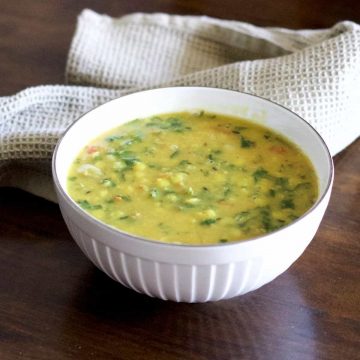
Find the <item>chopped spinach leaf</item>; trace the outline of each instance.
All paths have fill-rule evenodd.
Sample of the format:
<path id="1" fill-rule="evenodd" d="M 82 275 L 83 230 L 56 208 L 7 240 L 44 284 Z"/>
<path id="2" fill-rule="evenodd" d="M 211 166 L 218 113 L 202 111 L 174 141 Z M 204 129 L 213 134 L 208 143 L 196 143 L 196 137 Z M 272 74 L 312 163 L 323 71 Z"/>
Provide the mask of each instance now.
<path id="1" fill-rule="evenodd" d="M 115 187 L 116 185 L 116 183 L 110 179 L 108 178 L 106 178 L 101 181 L 101 182 L 104 186 L 109 187 Z"/>
<path id="2" fill-rule="evenodd" d="M 190 164 L 192 163 L 187 160 L 181 160 L 178 165 L 179 166 L 192 165 Z"/>
<path id="3" fill-rule="evenodd" d="M 184 202 L 182 203 L 178 206 L 176 207 L 180 210 L 184 210 L 194 208 L 196 207 L 196 204 L 187 202 Z"/>
<path id="4" fill-rule="evenodd" d="M 150 164 L 147 164 L 149 168 L 156 169 L 161 169 L 162 168 L 161 165 L 156 164 L 152 163 L 148 163 Z"/>
<path id="5" fill-rule="evenodd" d="M 94 210 L 101 209 L 102 207 L 102 205 L 96 204 L 98 205 L 94 205 L 90 203 L 86 200 L 80 200 L 76 202 L 84 209 L 87 210 Z"/>
<path id="6" fill-rule="evenodd" d="M 273 216 L 271 211 L 269 207 L 264 207 L 259 209 L 260 211 L 260 215 L 262 224 L 265 231 L 268 232 L 274 231 L 282 227 L 284 223 L 284 221 L 283 220 L 275 219 Z"/>
<path id="7" fill-rule="evenodd" d="M 123 161 L 128 168 L 132 168 L 134 165 L 138 160 L 138 159 L 134 153 L 130 151 L 126 150 L 122 150 L 118 151 L 113 151 L 108 154 L 114 155 L 117 158 Z"/>
<path id="8" fill-rule="evenodd" d="M 209 154 L 208 153 L 207 158 L 211 164 L 212 163 L 213 163 L 217 161 L 218 159 L 215 158 L 215 156 L 221 154 L 222 151 L 220 150 L 214 150 Z"/>
<path id="9" fill-rule="evenodd" d="M 232 131 L 232 133 L 239 134 L 241 134 L 239 133 L 243 130 L 246 130 L 247 128 L 248 127 L 239 126 L 235 126 Z"/>
<path id="10" fill-rule="evenodd" d="M 114 135 L 107 137 L 105 140 L 108 142 L 113 142 L 117 140 L 119 140 L 123 138 L 123 136 L 115 135 Z"/>
<path id="11" fill-rule="evenodd" d="M 171 153 L 170 158 L 173 158 L 179 155 L 180 151 L 181 150 L 177 149 L 175 150 Z"/>
<path id="12" fill-rule="evenodd" d="M 124 220 L 129 219 L 129 215 L 127 215 L 119 217 L 119 220 Z"/>
<path id="13" fill-rule="evenodd" d="M 245 225 L 252 217 L 251 213 L 247 211 L 242 211 L 244 212 L 237 213 L 234 218 L 237 225 L 241 227 L 245 226 Z"/>
<path id="14" fill-rule="evenodd" d="M 272 217 L 269 208 L 261 208 L 260 211 L 261 221 L 264 228 L 266 232 L 273 230 Z"/>
<path id="15" fill-rule="evenodd" d="M 204 226 L 208 226 L 217 222 L 217 219 L 213 218 L 209 218 L 207 219 L 206 219 L 200 222 L 200 224 Z"/>
<path id="16" fill-rule="evenodd" d="M 288 178 L 282 177 L 279 177 L 275 178 L 275 184 L 281 187 L 282 188 L 287 188 L 289 183 L 289 182 Z"/>
<path id="17" fill-rule="evenodd" d="M 270 189 L 268 193 L 269 196 L 274 197 L 276 196 L 276 191 L 274 189 Z"/>
<path id="18" fill-rule="evenodd" d="M 129 159 L 131 158 L 127 159 L 123 159 L 123 160 L 127 166 L 128 167 L 132 168 L 134 165 L 138 160 L 134 158 Z"/>
<path id="19" fill-rule="evenodd" d="M 272 135 L 270 133 L 266 132 L 265 132 L 263 136 L 266 140 L 268 140 L 272 139 Z"/>
<path id="20" fill-rule="evenodd" d="M 245 138 L 244 136 L 241 136 L 240 141 L 241 147 L 244 148 L 250 148 L 255 146 L 255 142 Z"/>
<path id="21" fill-rule="evenodd" d="M 121 195 L 122 200 L 123 200 L 127 202 L 128 202 L 132 201 L 131 197 L 127 195 Z"/>
<path id="22" fill-rule="evenodd" d="M 293 209 L 295 208 L 295 205 L 292 199 L 283 199 L 280 204 L 280 207 L 283 209 L 288 209 L 286 208 Z"/>
<path id="23" fill-rule="evenodd" d="M 223 192 L 224 199 L 225 198 L 232 192 L 232 188 L 230 184 L 226 184 L 224 187 Z"/>
<path id="24" fill-rule="evenodd" d="M 269 174 L 268 175 L 268 171 L 262 168 L 258 168 L 252 175 L 254 179 L 255 182 L 257 182 L 264 178 L 267 178 Z"/>

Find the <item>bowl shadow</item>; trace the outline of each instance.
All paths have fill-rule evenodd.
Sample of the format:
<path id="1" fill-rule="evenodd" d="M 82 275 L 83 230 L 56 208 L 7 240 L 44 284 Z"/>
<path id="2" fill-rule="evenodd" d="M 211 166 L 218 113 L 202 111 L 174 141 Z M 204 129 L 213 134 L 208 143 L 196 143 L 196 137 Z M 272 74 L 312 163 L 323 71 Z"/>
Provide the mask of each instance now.
<path id="1" fill-rule="evenodd" d="M 121 285 L 93 266 L 91 266 L 85 276 L 79 281 L 79 285 L 71 300 L 68 313 L 63 325 L 63 343 L 87 343 L 87 350 L 99 357 L 113 358 L 107 349 L 115 347 L 123 349 L 126 359 L 148 357 L 159 359 L 286 359 L 316 359 L 318 355 L 313 342 L 308 341 L 318 330 L 312 311 L 307 310 L 305 297 L 297 282 L 297 277 L 290 270 L 270 284 L 254 292 L 232 299 L 200 304 L 177 303 L 153 298 L 138 293 Z M 91 337 L 98 338 L 99 334 L 105 334 L 89 348 L 86 338 Z M 71 340 L 65 334 L 69 328 L 74 329 Z M 76 354 L 80 359 L 90 352 Z M 286 302 L 290 295 L 293 300 L 293 304 Z"/>

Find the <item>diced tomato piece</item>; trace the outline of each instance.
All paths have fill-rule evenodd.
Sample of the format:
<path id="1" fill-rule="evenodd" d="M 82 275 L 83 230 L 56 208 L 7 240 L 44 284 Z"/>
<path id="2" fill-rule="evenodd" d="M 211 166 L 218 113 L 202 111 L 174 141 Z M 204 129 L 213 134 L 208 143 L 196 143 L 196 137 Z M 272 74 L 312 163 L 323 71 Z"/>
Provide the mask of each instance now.
<path id="1" fill-rule="evenodd" d="M 88 146 L 86 152 L 89 154 L 91 154 L 99 150 L 99 147 L 98 146 L 90 145 L 92 146 Z"/>
<path id="2" fill-rule="evenodd" d="M 270 150 L 271 151 L 275 153 L 282 154 L 287 152 L 287 151 L 286 147 L 279 145 L 275 145 L 271 147 Z"/>

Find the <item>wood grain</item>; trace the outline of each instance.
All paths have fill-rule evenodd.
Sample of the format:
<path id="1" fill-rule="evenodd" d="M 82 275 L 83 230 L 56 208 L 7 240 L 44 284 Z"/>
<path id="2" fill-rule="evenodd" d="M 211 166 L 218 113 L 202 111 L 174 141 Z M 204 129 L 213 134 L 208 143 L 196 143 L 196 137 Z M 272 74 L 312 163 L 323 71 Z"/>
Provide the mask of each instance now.
<path id="1" fill-rule="evenodd" d="M 241 297 L 215 303 L 189 305 L 161 301 L 138 294 L 119 285 L 94 267 L 81 253 L 71 238 L 61 217 L 58 206 L 15 189 L 0 188 L 0 359 L 167 359 L 281 359 L 360 359 L 360 276 L 359 265 L 360 253 L 358 208 L 360 200 L 359 175 L 360 169 L 359 140 L 335 158 L 336 177 L 331 201 L 318 233 L 301 258 L 286 272 L 271 283 L 256 291 Z M 309 28 L 328 27 L 340 20 L 347 19 L 360 22 L 360 3 L 356 1 L 297 0 L 293 1 L 278 0 L 270 1 L 193 0 L 173 1 L 158 0 L 106 1 L 54 1 L 10 1 L 0 0 L 0 96 L 6 96 L 29 86 L 50 83 L 62 83 L 67 53 L 75 26 L 76 16 L 86 7 L 115 16 L 137 11 L 197 14 L 247 21 L 264 26 L 283 26 L 293 28 Z"/>

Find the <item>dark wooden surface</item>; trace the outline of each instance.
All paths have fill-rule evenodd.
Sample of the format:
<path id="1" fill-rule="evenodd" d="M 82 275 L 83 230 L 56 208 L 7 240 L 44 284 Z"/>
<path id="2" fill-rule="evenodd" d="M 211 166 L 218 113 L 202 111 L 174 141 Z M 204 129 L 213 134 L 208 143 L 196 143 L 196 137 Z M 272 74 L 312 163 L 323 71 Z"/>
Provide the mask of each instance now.
<path id="1" fill-rule="evenodd" d="M 335 158 L 336 176 L 330 205 L 318 233 L 302 257 L 286 272 L 273 282 L 254 292 L 231 300 L 204 304 L 178 304 L 149 298 L 122 287 L 98 270 L 85 258 L 72 240 L 61 217 L 58 206 L 15 189 L 0 189 L 0 359 L 201 359 L 351 359 L 360 359 L 360 235 L 359 215 L 360 193 L 360 143 L 359 141 Z M 360 1 L 299 0 L 293 1 L 280 0 L 266 1 L 197 0 L 65 1 L 0 0 L 0 96 L 8 95 L 32 85 L 51 83 L 62 83 L 67 52 L 74 29 L 77 14 L 85 7 L 116 16 L 136 11 L 199 14 L 252 22 L 258 25 L 314 28 L 330 26 L 340 20 L 347 19 L 360 22 Z"/>

